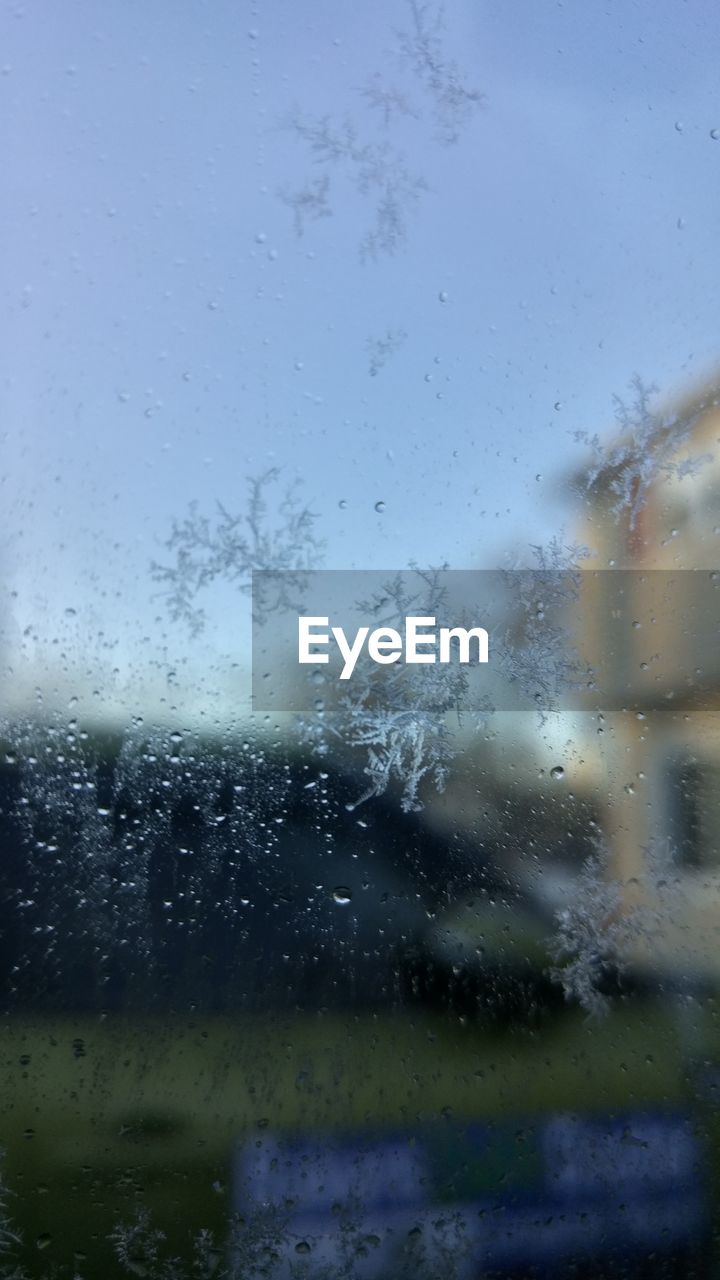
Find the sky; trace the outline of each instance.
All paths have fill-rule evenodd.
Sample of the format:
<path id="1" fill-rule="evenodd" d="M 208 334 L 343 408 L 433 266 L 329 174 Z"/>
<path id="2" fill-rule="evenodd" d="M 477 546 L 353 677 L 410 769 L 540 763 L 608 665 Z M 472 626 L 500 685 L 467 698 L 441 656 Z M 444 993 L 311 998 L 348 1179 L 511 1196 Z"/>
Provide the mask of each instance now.
<path id="1" fill-rule="evenodd" d="M 172 620 L 148 566 L 170 560 L 162 545 L 191 502 L 212 519 L 219 501 L 232 514 L 244 513 L 249 479 L 280 466 L 277 498 L 295 480 L 316 520 L 327 568 L 400 568 L 410 562 L 466 568 L 532 560 L 529 548 L 561 533 L 572 541 L 581 503 L 566 482 L 588 456 L 575 431 L 612 435 L 614 400 L 636 372 L 671 395 L 716 367 L 720 118 L 715 9 L 709 2 L 661 3 L 450 0 L 436 28 L 437 8 L 395 0 L 238 3 L 164 0 L 46 5 L 18 0 L 2 8 L 4 338 L 0 553 L 0 653 L 6 709 L 73 703 L 86 715 L 176 715 L 231 720 L 247 688 L 249 605 L 236 582 L 218 581 L 202 598 L 209 620 L 200 638 Z M 388 251 L 361 254 L 390 190 L 398 198 Z M 431 39 L 432 68 L 406 46 L 418 21 Z M 459 84 L 481 96 L 460 113 L 439 110 Z"/>

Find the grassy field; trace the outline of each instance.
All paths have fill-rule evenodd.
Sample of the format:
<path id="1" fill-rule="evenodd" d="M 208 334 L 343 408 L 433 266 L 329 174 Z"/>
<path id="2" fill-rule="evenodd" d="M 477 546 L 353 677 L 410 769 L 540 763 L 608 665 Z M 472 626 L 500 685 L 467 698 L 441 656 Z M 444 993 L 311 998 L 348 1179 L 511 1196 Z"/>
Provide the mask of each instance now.
<path id="1" fill-rule="evenodd" d="M 553 1110 L 582 1112 L 671 1107 L 689 1099 L 677 1022 L 669 1008 L 650 1003 L 621 1006 L 602 1022 L 588 1022 L 582 1014 L 567 1011 L 536 1032 L 486 1029 L 435 1015 L 194 1018 L 186 1015 L 154 1021 L 60 1019 L 4 1022 L 0 1036 L 3 1090 L 1 1132 L 11 1216 L 24 1238 L 23 1255 L 33 1275 L 44 1275 L 47 1263 L 73 1264 L 84 1278 L 116 1275 L 107 1233 L 145 1206 L 175 1252 L 184 1254 L 193 1235 L 204 1226 L 222 1233 L 229 1210 L 232 1153 L 237 1140 L 257 1134 L 360 1129 L 407 1129 L 448 1119 L 492 1121 L 515 1116 L 520 1124 Z"/>

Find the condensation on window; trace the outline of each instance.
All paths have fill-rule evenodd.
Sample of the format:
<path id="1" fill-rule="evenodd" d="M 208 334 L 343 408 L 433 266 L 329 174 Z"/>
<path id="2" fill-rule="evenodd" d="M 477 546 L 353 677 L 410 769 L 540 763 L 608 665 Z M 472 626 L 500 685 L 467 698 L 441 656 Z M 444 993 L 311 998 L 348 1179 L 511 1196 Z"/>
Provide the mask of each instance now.
<path id="1" fill-rule="evenodd" d="M 713 303 L 720 123 L 711 13 L 699 0 L 646 12 L 610 5 L 376 3 L 358 6 L 231 3 L 38 9 L 13 1 L 4 7 L 0 91 L 7 130 L 5 345 L 0 633 L 0 936 L 4 1086 L 0 1138 L 0 1275 L 10 1278 L 332 1278 L 710 1277 L 717 1271 L 719 854 L 718 469 L 720 378 Z M 286 638 L 309 608 L 328 636 L 304 667 Z M 451 636 L 432 662 L 407 659 L 407 619 Z M 344 620 L 361 635 L 342 679 L 335 664 Z"/>

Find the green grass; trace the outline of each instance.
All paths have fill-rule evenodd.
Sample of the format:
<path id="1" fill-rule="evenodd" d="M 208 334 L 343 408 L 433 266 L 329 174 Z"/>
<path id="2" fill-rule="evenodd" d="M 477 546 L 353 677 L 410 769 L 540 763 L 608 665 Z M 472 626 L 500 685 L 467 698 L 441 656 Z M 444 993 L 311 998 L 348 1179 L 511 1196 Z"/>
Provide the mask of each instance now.
<path id="1" fill-rule="evenodd" d="M 3 1094 L 0 1140 L 6 1152 L 5 1176 L 12 1193 L 12 1217 L 23 1233 L 32 1275 L 42 1275 L 47 1261 L 71 1262 L 75 1253 L 87 1256 L 76 1263 L 83 1277 L 115 1275 L 106 1236 L 119 1219 L 130 1220 L 138 1206 L 145 1205 L 179 1253 L 202 1226 L 222 1231 L 228 1214 L 231 1155 L 237 1139 L 265 1133 L 413 1127 L 452 1116 L 456 1121 L 536 1116 L 552 1110 L 600 1111 L 674 1105 L 685 1096 L 681 1050 L 673 1017 L 659 1006 L 618 1008 L 603 1022 L 590 1023 L 570 1010 L 539 1031 L 494 1031 L 442 1017 L 425 1015 L 165 1018 L 158 1020 L 87 1019 L 7 1020 L 0 1034 Z"/>

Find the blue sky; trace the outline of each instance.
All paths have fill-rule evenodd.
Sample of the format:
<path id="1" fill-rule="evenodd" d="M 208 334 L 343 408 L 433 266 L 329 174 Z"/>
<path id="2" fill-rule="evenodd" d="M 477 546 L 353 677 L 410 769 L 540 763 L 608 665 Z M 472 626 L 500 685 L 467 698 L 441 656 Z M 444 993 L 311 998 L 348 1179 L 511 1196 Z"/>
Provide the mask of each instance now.
<path id="1" fill-rule="evenodd" d="M 574 528 L 578 510 L 563 493 L 562 478 L 583 460 L 575 429 L 611 430 L 613 397 L 637 371 L 670 393 L 714 366 L 717 354 L 717 225 L 720 206 L 720 87 L 717 80 L 714 7 L 707 3 L 448 3 L 441 50 L 486 97 L 453 146 L 439 143 L 429 86 L 400 59 L 398 31 L 413 24 L 407 3 L 288 3 L 76 3 L 51 7 L 19 1 L 3 7 L 2 117 L 5 122 L 6 197 L 0 212 L 5 258 L 2 488 L 3 657 L 13 698 L 60 689 L 134 713 L 166 685 L 167 666 L 185 671 L 184 699 L 227 698 L 245 661 L 247 604 L 221 585 L 208 599 L 209 625 L 202 642 L 169 625 L 147 572 L 172 521 L 195 499 L 209 513 L 218 498 L 232 511 L 242 507 L 248 477 L 276 464 L 301 481 L 326 541 L 328 566 L 376 568 L 448 561 L 456 568 L 499 564 L 505 555 Z M 374 218 L 379 196 L 355 188 L 352 163 L 329 170 L 330 216 L 308 221 L 300 238 L 283 195 L 318 182 L 324 171 L 289 121 L 325 116 L 334 130 L 350 118 L 358 145 L 388 143 L 426 184 L 396 253 L 362 263 L 357 249 Z M 409 112 L 384 125 L 361 91 L 372 83 L 402 92 Z M 373 377 L 368 340 L 405 335 Z"/>

